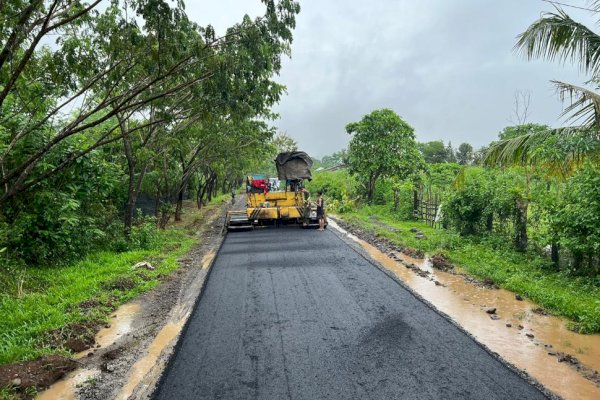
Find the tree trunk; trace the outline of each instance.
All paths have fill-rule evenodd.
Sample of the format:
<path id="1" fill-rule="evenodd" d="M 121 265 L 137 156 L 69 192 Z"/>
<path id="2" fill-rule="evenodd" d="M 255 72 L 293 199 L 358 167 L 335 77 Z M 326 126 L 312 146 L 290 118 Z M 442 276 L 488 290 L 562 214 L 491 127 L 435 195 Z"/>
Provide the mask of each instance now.
<path id="1" fill-rule="evenodd" d="M 156 195 L 155 202 L 155 217 L 157 222 L 160 214 L 160 200 L 161 194 L 159 185 L 157 185 Z"/>
<path id="2" fill-rule="evenodd" d="M 221 186 L 221 193 L 223 194 L 227 192 L 227 185 L 228 181 L 225 179 L 224 179 Z"/>
<path id="3" fill-rule="evenodd" d="M 376 181 L 378 177 L 379 174 L 375 173 L 371 173 L 367 184 L 367 203 L 372 204 L 374 197 Z"/>
<path id="4" fill-rule="evenodd" d="M 558 269 L 560 265 L 559 264 L 560 259 L 559 250 L 559 244 L 555 243 L 551 243 L 551 260 L 556 268 Z"/>
<path id="5" fill-rule="evenodd" d="M 119 119 L 120 128 L 123 135 L 123 140 L 124 150 L 127 162 L 128 182 L 128 198 L 124 214 L 124 232 L 127 237 L 130 236 L 133 220 L 133 215 L 137 196 L 135 192 L 135 165 L 136 163 L 134 158 L 130 140 L 128 133 L 128 129 L 124 120 L 120 118 Z"/>
<path id="6" fill-rule="evenodd" d="M 394 199 L 394 211 L 397 211 L 399 204 L 399 191 L 398 189 L 394 189 L 393 191 Z"/>
<path id="7" fill-rule="evenodd" d="M 205 190 L 206 188 L 206 184 L 203 185 L 203 184 L 199 182 L 198 192 L 197 193 L 197 197 L 196 202 L 197 200 L 197 205 L 198 209 L 201 209 L 203 204 L 202 202 L 204 195 Z"/>
<path id="8" fill-rule="evenodd" d="M 181 182 L 180 188 L 178 192 L 177 202 L 176 206 L 175 217 L 175 221 L 181 221 L 182 206 L 184 195 L 187 189 L 188 185 L 188 179 L 185 179 L 185 181 Z"/>
<path id="9" fill-rule="evenodd" d="M 213 173 L 208 180 L 206 190 L 207 203 L 211 201 L 214 195 L 216 183 L 216 178 L 217 180 L 216 174 Z"/>
<path id="10" fill-rule="evenodd" d="M 123 137 L 124 152 L 127 160 L 128 181 L 128 198 L 124 214 L 124 232 L 127 237 L 129 237 L 131 232 L 135 210 L 136 201 L 141 188 L 144 176 L 148 165 L 143 165 L 136 182 L 136 165 L 137 163 L 134 156 L 128 131 L 125 121 L 121 118 L 119 118 L 119 122 Z"/>
<path id="11" fill-rule="evenodd" d="M 413 217 L 415 217 L 416 218 L 418 214 L 418 194 L 417 190 L 413 190 Z"/>
<path id="12" fill-rule="evenodd" d="M 515 232 L 515 245 L 517 250 L 522 252 L 526 251 L 528 243 L 527 228 L 527 216 L 528 202 L 523 199 L 519 199 L 516 201 Z"/>
<path id="13" fill-rule="evenodd" d="M 486 224 L 486 229 L 488 232 L 492 232 L 493 228 L 493 213 L 491 213 L 487 215 Z"/>

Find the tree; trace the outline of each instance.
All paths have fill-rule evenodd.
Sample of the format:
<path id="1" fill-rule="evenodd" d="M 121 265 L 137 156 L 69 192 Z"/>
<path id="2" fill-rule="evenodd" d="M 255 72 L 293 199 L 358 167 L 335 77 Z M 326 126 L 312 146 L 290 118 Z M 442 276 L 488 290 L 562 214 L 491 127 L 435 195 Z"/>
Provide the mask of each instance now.
<path id="1" fill-rule="evenodd" d="M 113 1 L 103 12 L 90 12 L 100 1 L 88 3 L 68 0 L 37 1 L 21 2 L 0 3 L 3 18 L 0 30 L 0 82 L 4 82 L 0 94 L 0 137 L 3 145 L 0 154 L 0 204 L 5 204 L 98 148 L 120 140 L 132 132 L 116 118 L 143 120 L 149 125 L 169 123 L 172 115 L 168 112 L 158 118 L 151 112 L 157 101 L 168 98 L 172 106 L 189 98 L 193 89 L 204 105 L 203 116 L 212 111 L 216 100 L 220 111 L 227 114 L 235 103 L 235 115 L 242 113 L 266 114 L 265 104 L 277 102 L 284 88 L 269 78 L 281 68 L 281 57 L 290 51 L 291 33 L 299 7 L 296 2 L 267 0 L 265 15 L 254 20 L 246 16 L 242 22 L 229 29 L 224 37 L 216 37 L 211 26 L 201 28 L 187 19 L 182 1 L 142 0 L 131 2 Z M 49 168 L 47 160 L 73 137 L 79 137 L 84 145 L 74 149 Z M 61 35 L 56 48 L 44 47 L 36 49 L 42 38 L 60 29 Z M 92 128 L 108 121 L 113 125 L 101 133 L 90 134 Z M 65 111 L 76 104 L 79 108 L 70 115 Z M 260 96 L 246 96 L 258 92 Z"/>
<path id="2" fill-rule="evenodd" d="M 266 124 L 274 117 L 272 106 L 278 102 L 286 88 L 272 79 L 281 69 L 283 56 L 289 55 L 298 3 L 288 0 L 263 0 L 265 14 L 253 19 L 246 16 L 218 38 L 210 25 L 201 27 L 187 17 L 183 0 L 113 0 L 101 7 L 98 0 L 20 0 L 0 3 L 0 249 L 7 248 L 6 253 L 24 260 L 26 254 L 45 263 L 82 255 L 103 240 L 104 249 L 119 240 L 116 248 L 122 250 L 136 245 L 136 223 L 134 216 L 139 193 L 156 196 L 156 204 L 165 209 L 163 216 L 181 215 L 183 198 L 194 191 L 201 203 L 241 177 L 260 161 L 271 158 L 273 129 Z M 122 216 L 127 240 L 120 234 L 118 220 Z"/>
<path id="3" fill-rule="evenodd" d="M 444 143 L 440 140 L 436 141 L 432 141 L 418 144 L 419 149 L 423 155 L 425 161 L 432 164 L 437 163 L 443 163 L 448 161 L 448 155 Z"/>
<path id="4" fill-rule="evenodd" d="M 456 153 L 456 157 L 458 164 L 465 165 L 469 165 L 472 163 L 473 159 L 473 148 L 470 144 L 466 143 L 463 143 L 459 145 L 458 150 Z"/>
<path id="5" fill-rule="evenodd" d="M 479 166 L 483 165 L 484 161 L 484 159 L 488 151 L 489 147 L 487 146 L 483 146 L 476 150 L 473 154 L 473 165 L 477 165 Z"/>
<path id="6" fill-rule="evenodd" d="M 280 132 L 272 139 L 273 143 L 277 149 L 278 153 L 286 152 L 290 152 L 297 151 L 298 147 L 297 142 L 290 136 L 284 132 Z"/>
<path id="7" fill-rule="evenodd" d="M 600 167 L 586 162 L 567 183 L 564 198 L 560 205 L 554 223 L 560 234 L 560 244 L 571 251 L 573 255 L 575 269 L 583 269 L 587 265 L 591 272 L 597 274 L 600 270 L 598 266 L 598 258 L 600 254 L 600 201 Z"/>
<path id="8" fill-rule="evenodd" d="M 363 186 L 366 199 L 370 204 L 373 200 L 376 184 L 379 178 L 395 176 L 402 180 L 407 178 L 423 167 L 424 163 L 423 158 L 417 147 L 413 128 L 390 109 L 380 109 L 366 115 L 359 121 L 346 125 L 346 130 L 352 137 L 348 150 L 348 159 L 351 173 L 357 175 Z"/>
<path id="9" fill-rule="evenodd" d="M 515 125 L 524 125 L 528 118 L 529 114 L 529 110 L 531 99 L 531 93 L 528 91 L 517 90 L 514 94 L 514 106 L 513 111 L 509 119 L 510 122 Z"/>
<path id="10" fill-rule="evenodd" d="M 454 149 L 452 146 L 451 142 L 449 141 L 446 147 L 446 161 L 451 163 L 455 163 L 457 161 L 456 158 Z"/>
<path id="11" fill-rule="evenodd" d="M 505 127 L 498 135 L 499 139 L 502 140 L 514 139 L 520 136 L 532 134 L 541 134 L 551 129 L 548 125 L 533 123 L 526 124 L 509 126 Z"/>
<path id="12" fill-rule="evenodd" d="M 321 159 L 321 166 L 324 168 L 328 168 L 343 165 L 346 163 L 347 157 L 347 152 L 346 148 L 341 150 L 325 156 Z"/>

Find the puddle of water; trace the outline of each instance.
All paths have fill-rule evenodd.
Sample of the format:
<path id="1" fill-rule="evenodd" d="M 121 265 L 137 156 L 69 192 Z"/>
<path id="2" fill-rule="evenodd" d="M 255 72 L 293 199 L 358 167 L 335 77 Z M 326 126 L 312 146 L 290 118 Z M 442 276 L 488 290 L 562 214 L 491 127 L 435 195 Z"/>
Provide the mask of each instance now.
<path id="1" fill-rule="evenodd" d="M 140 305 L 137 303 L 127 303 L 118 308 L 112 315 L 117 315 L 109 320 L 109 327 L 101 329 L 97 334 L 95 338 L 96 344 L 98 344 L 102 347 L 106 347 L 113 344 L 120 338 L 131 331 L 132 322 L 135 316 L 140 311 Z M 74 356 L 75 359 L 79 359 L 85 356 L 89 353 L 89 349 L 79 353 Z"/>
<path id="2" fill-rule="evenodd" d="M 147 390 L 148 382 L 157 379 L 163 367 L 164 361 L 160 361 L 160 356 L 164 349 L 173 344 L 180 333 L 191 312 L 196 296 L 200 292 L 204 279 L 195 279 L 189 286 L 183 298 L 179 300 L 175 307 L 171 310 L 169 322 L 160 331 L 149 346 L 147 354 L 133 365 L 129 372 L 126 382 L 120 392 L 115 399 L 120 400 L 127 400 L 141 384 L 146 385 L 140 387 Z M 210 266 L 216 254 L 213 248 L 201 260 L 202 270 L 207 270 Z"/>
<path id="3" fill-rule="evenodd" d="M 342 229 L 334 221 L 329 220 L 330 225 L 361 245 L 371 257 L 392 272 L 413 290 L 455 321 L 491 350 L 518 368 L 524 370 L 551 391 L 567 399 L 600 399 L 600 388 L 579 374 L 566 363 L 559 363 L 556 357 L 548 355 L 549 351 L 559 351 L 573 355 L 583 364 L 592 369 L 600 370 L 600 335 L 581 335 L 568 330 L 563 319 L 553 316 L 541 316 L 531 311 L 538 306 L 528 301 L 516 301 L 514 293 L 501 289 L 491 289 L 481 288 L 466 282 L 463 277 L 432 269 L 427 261 L 413 259 L 398 252 L 398 256 L 404 262 L 431 272 L 431 277 L 446 286 L 436 286 L 431 280 L 419 276 L 403 265 L 384 254 L 375 247 Z M 500 320 L 492 320 L 485 310 L 489 307 L 495 307 Z M 534 339 L 527 338 L 526 333 L 534 334 Z M 517 328 L 518 324 L 523 325 L 522 331 Z M 545 348 L 545 343 L 553 348 Z M 512 327 L 505 327 L 508 322 Z"/>
<path id="4" fill-rule="evenodd" d="M 120 400 L 126 400 L 131 396 L 136 388 L 149 373 L 151 373 L 153 368 L 157 366 L 157 362 L 162 351 L 174 341 L 184 325 L 184 320 L 176 324 L 171 322 L 163 327 L 149 347 L 147 355 L 135 363 L 131 369 L 126 383 L 121 391 L 115 399 Z"/>
<path id="5" fill-rule="evenodd" d="M 61 380 L 52 385 L 46 390 L 40 393 L 36 398 L 38 400 L 71 400 L 75 399 L 76 386 L 99 374 L 100 370 L 83 370 L 79 369 L 68 374 Z"/>
<path id="6" fill-rule="evenodd" d="M 130 332 L 133 319 L 140 309 L 139 303 L 127 303 L 118 308 L 112 315 L 116 315 L 109 320 L 110 327 L 101 329 L 95 337 L 96 343 L 103 347 L 111 345 L 124 335 Z M 46 390 L 40 393 L 37 397 L 38 400 L 70 400 L 75 398 L 76 386 L 81 383 L 99 373 L 98 370 L 77 369 L 52 385 Z M 86 356 L 91 350 L 85 350 L 74 355 L 73 359 L 80 359 Z"/>

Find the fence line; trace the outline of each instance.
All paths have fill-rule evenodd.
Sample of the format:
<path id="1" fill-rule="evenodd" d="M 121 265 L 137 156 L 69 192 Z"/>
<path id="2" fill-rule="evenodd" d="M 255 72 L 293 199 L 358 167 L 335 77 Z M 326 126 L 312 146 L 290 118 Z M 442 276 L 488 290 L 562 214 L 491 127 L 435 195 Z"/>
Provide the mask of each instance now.
<path id="1" fill-rule="evenodd" d="M 437 193 L 432 196 L 432 193 L 428 191 L 426 193 L 422 191 L 415 191 L 413 193 L 413 216 L 417 219 L 425 222 L 432 227 L 437 228 L 441 227 L 440 203 L 439 198 Z"/>

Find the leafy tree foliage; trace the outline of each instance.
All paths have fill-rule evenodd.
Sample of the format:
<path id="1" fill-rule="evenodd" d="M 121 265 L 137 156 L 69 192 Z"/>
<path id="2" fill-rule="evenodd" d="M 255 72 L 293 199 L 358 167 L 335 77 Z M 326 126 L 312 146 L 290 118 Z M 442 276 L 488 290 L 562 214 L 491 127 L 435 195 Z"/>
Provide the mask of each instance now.
<path id="1" fill-rule="evenodd" d="M 555 228 L 560 234 L 559 243 L 573 254 L 574 265 L 576 269 L 588 268 L 597 274 L 600 270 L 598 260 L 600 254 L 600 167 L 587 162 L 566 184 L 565 193 L 554 221 Z"/>
<path id="2" fill-rule="evenodd" d="M 337 166 L 346 165 L 348 156 L 346 148 L 336 152 L 335 152 L 330 155 L 324 156 L 321 160 L 321 167 L 326 168 Z"/>
<path id="3" fill-rule="evenodd" d="M 515 48 L 529 59 L 544 59 L 554 61 L 575 63 L 584 72 L 591 75 L 590 81 L 597 85 L 600 68 L 600 36 L 590 28 L 572 19 L 558 4 L 554 4 L 556 12 L 549 12 L 544 14 L 530 25 L 526 31 L 519 35 Z M 533 130 L 524 134 L 520 134 L 513 138 L 507 137 L 498 143 L 493 144 L 488 154 L 489 163 L 528 163 L 532 161 L 530 152 L 535 150 L 540 142 L 554 136 L 587 136 L 596 141 L 600 140 L 598 133 L 600 126 L 600 95 L 590 88 L 553 80 L 561 101 L 569 102 L 561 116 L 572 125 L 564 128 L 541 130 Z M 600 2 L 592 1 L 589 8 L 596 18 L 600 9 Z M 584 151 L 577 156 L 589 156 L 585 149 L 580 149 Z"/>
<path id="4" fill-rule="evenodd" d="M 119 214 L 124 215 L 122 225 L 130 243 L 139 242 L 134 219 L 138 197 L 143 192 L 155 197 L 160 226 L 174 214 L 179 219 L 183 197 L 197 195 L 199 205 L 237 181 L 272 152 L 273 129 L 268 123 L 273 117 L 272 106 L 278 102 L 285 88 L 272 79 L 281 70 L 281 58 L 289 54 L 296 14 L 301 10 L 297 2 L 286 0 L 264 0 L 265 14 L 252 20 L 247 15 L 218 38 L 211 26 L 199 26 L 187 17 L 183 1 L 154 0 L 112 1 L 100 8 L 100 1 L 38 0 L 0 2 L 0 244 L 9 256 L 29 262 L 49 263 L 84 253 L 95 246 L 106 246 L 109 239 L 117 237 Z"/>
<path id="5" fill-rule="evenodd" d="M 439 141 L 432 141 L 418 144 L 419 149 L 423 155 L 425 161 L 431 164 L 448 162 L 448 154 L 444 144 L 441 140 Z"/>
<path id="6" fill-rule="evenodd" d="M 298 145 L 296 141 L 290 136 L 286 133 L 280 132 L 273 138 L 272 143 L 276 148 L 278 153 L 285 152 L 290 152 L 298 150 Z"/>
<path id="7" fill-rule="evenodd" d="M 456 157 L 458 164 L 463 165 L 468 165 L 472 163 L 474 158 L 473 149 L 473 148 L 470 144 L 466 143 L 463 143 L 459 145 L 458 150 L 456 153 Z"/>
<path id="8" fill-rule="evenodd" d="M 351 123 L 346 126 L 346 131 L 353 136 L 350 142 L 348 150 L 348 159 L 351 173 L 356 174 L 364 189 L 365 196 L 368 202 L 372 202 L 374 197 L 377 179 L 394 176 L 404 180 L 423 167 L 423 159 L 417 147 L 413 128 L 409 125 L 390 109 L 380 109 L 366 115 L 358 122 Z"/>
<path id="9" fill-rule="evenodd" d="M 524 195 L 524 176 L 519 170 L 502 171 L 498 170 L 489 170 L 472 167 L 461 171 L 454 183 L 454 189 L 449 192 L 444 203 L 444 216 L 449 224 L 453 226 L 463 235 L 470 235 L 494 231 L 494 222 L 498 223 L 497 227 L 500 233 L 511 235 L 516 242 L 520 233 L 516 221 L 521 215 L 517 206 Z M 506 231 L 507 222 L 512 222 L 514 229 L 510 232 Z"/>
<path id="10" fill-rule="evenodd" d="M 505 127 L 498 135 L 499 139 L 502 140 L 513 139 L 524 135 L 535 134 L 540 134 L 547 131 L 551 129 L 549 126 L 541 124 L 533 123 L 527 123 L 529 124 L 518 125 Z"/>
<path id="11" fill-rule="evenodd" d="M 454 163 L 458 162 L 457 161 L 454 148 L 452 146 L 451 142 L 449 141 L 446 147 L 446 158 L 447 162 Z"/>

